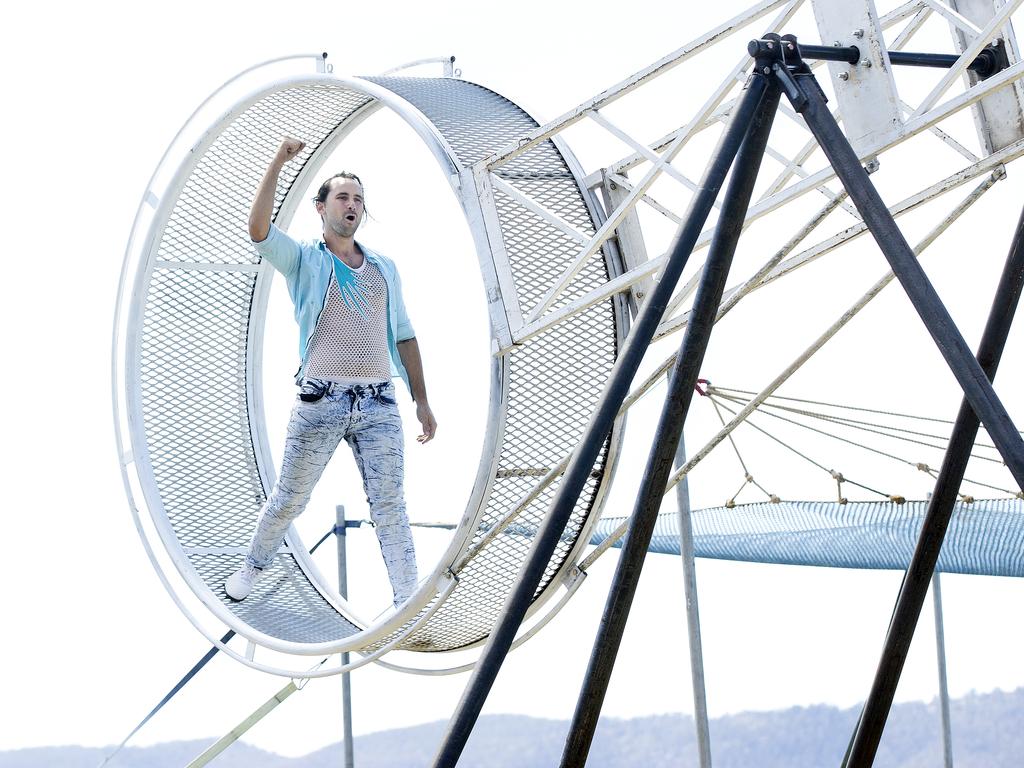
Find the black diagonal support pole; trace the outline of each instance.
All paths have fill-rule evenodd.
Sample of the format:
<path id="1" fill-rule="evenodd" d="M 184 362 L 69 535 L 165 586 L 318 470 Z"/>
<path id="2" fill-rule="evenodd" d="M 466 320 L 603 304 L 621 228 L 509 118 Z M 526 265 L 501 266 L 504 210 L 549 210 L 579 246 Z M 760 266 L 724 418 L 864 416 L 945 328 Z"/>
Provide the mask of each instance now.
<path id="1" fill-rule="evenodd" d="M 922 526 L 920 536 L 900 591 L 870 693 L 865 703 L 845 765 L 851 768 L 865 768 L 872 765 L 935 567 L 979 426 L 979 420 L 966 398 L 961 405 L 950 440 Z M 994 378 L 1024 285 L 1024 211 L 1022 211 L 980 344 L 977 359 L 989 379 Z"/>
<path id="2" fill-rule="evenodd" d="M 676 361 L 628 530 L 593 647 L 591 658 L 562 756 L 561 768 L 581 768 L 585 766 L 624 631 L 683 428 L 754 187 L 780 97 L 778 86 L 774 82 L 769 85 L 737 157 L 723 207 Z"/>
<path id="3" fill-rule="evenodd" d="M 750 80 L 727 130 L 690 206 L 686 219 L 655 289 L 649 293 L 606 384 L 603 395 L 588 424 L 560 483 L 556 494 L 486 645 L 476 665 L 433 763 L 434 768 L 453 768 L 457 763 L 496 677 L 535 594 L 551 555 L 559 541 L 582 489 L 606 440 L 632 380 L 666 308 L 689 256 L 702 230 L 767 86 L 762 76 Z"/>
<path id="4" fill-rule="evenodd" d="M 967 400 L 985 426 L 1018 485 L 1024 488 L 1024 443 L 982 368 L 968 346 L 859 161 L 854 151 L 826 106 L 825 97 L 811 73 L 790 74 L 783 65 L 775 70 L 796 111 L 800 112 L 850 196 L 962 389 Z"/>

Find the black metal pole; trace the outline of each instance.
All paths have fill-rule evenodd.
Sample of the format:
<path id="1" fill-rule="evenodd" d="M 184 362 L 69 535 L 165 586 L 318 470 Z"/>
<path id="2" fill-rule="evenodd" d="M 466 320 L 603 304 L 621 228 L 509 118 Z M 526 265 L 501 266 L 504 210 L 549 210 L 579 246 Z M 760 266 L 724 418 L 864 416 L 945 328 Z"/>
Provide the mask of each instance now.
<path id="1" fill-rule="evenodd" d="M 737 245 L 781 94 L 772 78 L 736 159 L 725 201 L 676 361 L 629 527 L 594 644 L 589 665 L 562 756 L 561 768 L 581 768 L 585 766 L 624 631 L 683 428 Z"/>
<path id="2" fill-rule="evenodd" d="M 681 273 L 703 227 L 765 90 L 765 78 L 757 77 L 750 80 L 727 130 L 690 206 L 689 212 L 658 283 L 648 295 L 605 386 L 603 396 L 589 422 L 561 481 L 551 506 L 518 575 L 516 583 L 503 605 L 502 612 L 476 665 L 433 762 L 434 768 L 453 768 L 457 762 L 539 584 L 551 555 L 558 543 L 581 491 L 606 440 L 622 402 L 671 297 Z"/>
<path id="3" fill-rule="evenodd" d="M 959 59 L 959 55 L 949 54 L 897 51 L 887 51 L 890 64 L 897 66 L 908 66 L 950 69 Z M 848 63 L 854 65 L 860 62 L 861 52 L 857 46 L 825 46 L 800 44 L 800 54 L 805 59 L 815 59 Z M 985 48 L 966 68 L 975 72 L 983 79 L 990 76 L 999 70 L 998 52 L 993 48 Z"/>
<path id="4" fill-rule="evenodd" d="M 811 73 L 791 75 L 784 67 L 777 67 L 777 73 L 795 109 L 800 112 L 850 196 L 964 392 L 966 398 L 987 429 L 1002 457 L 1020 487 L 1024 487 L 1024 442 L 994 390 L 989 379 L 968 346 L 859 161 L 854 151 L 825 104 L 825 97 Z"/>
<path id="5" fill-rule="evenodd" d="M 888 51 L 891 65 L 941 68 L 950 69 L 960 57 L 953 54 L 942 54 L 898 51 Z M 976 58 L 966 68 L 975 72 L 980 78 L 985 79 L 1000 70 L 999 54 L 996 48 L 990 47 L 982 50 Z"/>
<path id="6" fill-rule="evenodd" d="M 950 69 L 959 59 L 959 55 L 900 51 L 887 51 L 890 64 L 897 66 L 912 66 Z M 847 63 L 855 66 L 861 60 L 861 50 L 856 46 L 832 46 L 799 44 L 799 54 L 802 59 L 813 59 Z M 967 69 L 973 71 L 982 79 L 989 77 L 1008 65 L 1003 54 L 998 46 L 989 46 L 981 51 L 975 59 L 967 65 Z M 753 57 L 767 54 L 776 43 L 771 35 L 762 39 L 751 41 L 748 45 L 748 53 Z"/>
<path id="7" fill-rule="evenodd" d="M 861 768 L 872 765 L 934 570 L 979 426 L 979 420 L 969 402 L 963 399 L 951 437 L 922 526 L 920 536 L 901 588 L 870 693 L 863 708 L 846 764 L 851 768 Z M 979 347 L 977 360 L 989 379 L 994 378 L 1024 285 L 1024 211 L 1022 211 Z"/>

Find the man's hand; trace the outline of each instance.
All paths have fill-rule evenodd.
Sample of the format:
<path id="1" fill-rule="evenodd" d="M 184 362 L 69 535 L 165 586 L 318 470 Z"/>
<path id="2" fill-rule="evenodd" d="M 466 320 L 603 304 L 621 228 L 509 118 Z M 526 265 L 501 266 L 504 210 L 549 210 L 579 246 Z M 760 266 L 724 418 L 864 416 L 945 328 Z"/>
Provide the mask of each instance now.
<path id="1" fill-rule="evenodd" d="M 284 137 L 277 151 L 278 157 L 285 162 L 292 160 L 306 146 L 304 141 L 290 137 Z"/>
<path id="2" fill-rule="evenodd" d="M 421 425 L 423 432 L 416 438 L 419 443 L 424 444 L 432 440 L 435 434 L 437 425 L 429 405 L 424 402 L 417 402 L 417 417 Z"/>
<path id="3" fill-rule="evenodd" d="M 422 361 L 417 340 L 413 337 L 398 342 L 398 350 L 403 366 L 407 369 L 409 388 L 417 407 L 417 417 L 422 427 L 423 433 L 417 437 L 417 441 L 422 444 L 430 441 L 434 437 L 436 430 L 436 421 L 428 403 L 426 390 L 424 382 Z"/>
<path id="4" fill-rule="evenodd" d="M 303 141 L 290 137 L 284 137 L 273 159 L 270 163 L 258 188 L 251 206 L 248 223 L 249 238 L 254 242 L 261 242 L 267 238 L 269 233 L 276 189 L 280 172 L 284 164 L 293 159 L 306 146 Z"/>

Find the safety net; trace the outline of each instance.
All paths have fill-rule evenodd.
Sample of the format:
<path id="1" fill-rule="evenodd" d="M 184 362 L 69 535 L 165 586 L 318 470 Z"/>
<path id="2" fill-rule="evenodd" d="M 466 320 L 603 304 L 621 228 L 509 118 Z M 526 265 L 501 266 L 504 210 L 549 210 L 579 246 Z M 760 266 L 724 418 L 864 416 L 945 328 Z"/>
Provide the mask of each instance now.
<path id="1" fill-rule="evenodd" d="M 851 502 L 784 501 L 698 509 L 691 513 L 695 557 L 752 562 L 869 569 L 906 569 L 915 547 L 927 507 L 927 501 L 888 502 Z M 937 564 L 939 572 L 1008 576 L 1024 576 L 1024 500 L 1017 498 L 957 501 Z M 673 510 L 659 514 L 649 551 L 676 555 L 680 554 L 679 513 Z M 594 545 L 602 543 L 622 524 L 624 517 L 605 517 L 597 524 L 590 542 Z"/>

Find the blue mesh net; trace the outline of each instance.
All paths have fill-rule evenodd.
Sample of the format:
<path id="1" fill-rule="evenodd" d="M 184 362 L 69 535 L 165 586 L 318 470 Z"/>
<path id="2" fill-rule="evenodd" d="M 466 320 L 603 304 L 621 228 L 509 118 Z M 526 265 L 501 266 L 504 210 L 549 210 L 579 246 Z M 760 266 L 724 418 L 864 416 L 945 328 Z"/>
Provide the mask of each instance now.
<path id="1" fill-rule="evenodd" d="M 754 562 L 871 569 L 907 569 L 928 504 L 924 501 L 904 502 L 851 502 L 844 504 L 833 502 L 796 502 L 762 503 L 703 509 L 691 513 L 696 557 Z M 942 572 L 987 575 L 1024 576 L 1024 501 L 1017 499 L 995 499 L 956 504 L 936 568 Z M 676 555 L 680 554 L 677 512 L 660 513 L 648 551 Z M 604 517 L 595 528 L 591 543 L 600 544 L 623 522 L 623 517 Z"/>

